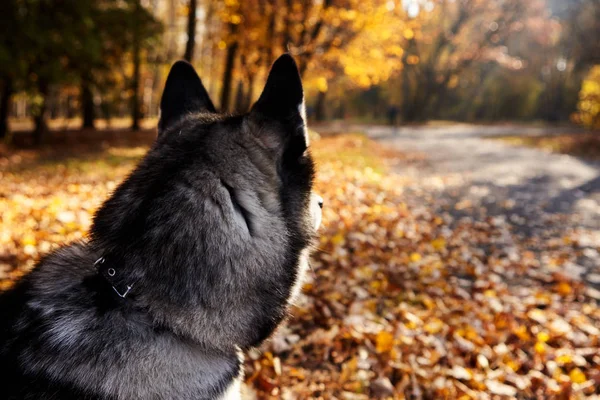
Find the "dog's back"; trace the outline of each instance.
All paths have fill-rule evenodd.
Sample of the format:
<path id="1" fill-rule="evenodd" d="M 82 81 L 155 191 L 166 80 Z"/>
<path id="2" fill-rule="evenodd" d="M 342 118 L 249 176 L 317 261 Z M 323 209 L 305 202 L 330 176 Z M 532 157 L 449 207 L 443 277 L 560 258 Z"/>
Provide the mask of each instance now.
<path id="1" fill-rule="evenodd" d="M 286 311 L 307 262 L 307 251 L 320 216 L 319 206 L 311 194 L 313 171 L 304 123 L 302 87 L 294 61 L 288 56 L 282 56 L 274 65 L 263 93 L 249 114 L 231 117 L 217 114 L 199 78 L 188 63 L 176 63 L 170 74 L 162 98 L 158 140 L 136 169 L 96 213 L 89 242 L 73 243 L 49 255 L 24 279 L 0 297 L 0 313 L 3 323 L 0 333 L 0 365 L 4 398 L 21 399 L 153 399 L 214 399 L 233 392 L 242 371 L 241 351 L 263 342 L 286 316 Z"/>

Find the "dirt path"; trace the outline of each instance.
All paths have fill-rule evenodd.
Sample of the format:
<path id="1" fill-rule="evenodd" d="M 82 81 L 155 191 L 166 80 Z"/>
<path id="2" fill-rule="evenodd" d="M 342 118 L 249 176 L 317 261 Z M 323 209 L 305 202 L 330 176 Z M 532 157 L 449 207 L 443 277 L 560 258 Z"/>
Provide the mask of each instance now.
<path id="1" fill-rule="evenodd" d="M 414 177 L 419 184 L 407 190 L 407 200 L 417 204 L 425 200 L 438 211 L 450 213 L 454 219 L 469 218 L 476 220 L 491 218 L 507 225 L 511 235 L 517 235 L 519 240 L 530 240 L 535 253 L 535 241 L 557 239 L 576 232 L 582 250 L 576 262 L 566 268 L 566 272 L 573 277 L 582 279 L 592 287 L 600 290 L 600 165 L 569 156 L 548 153 L 537 149 L 510 146 L 496 140 L 489 140 L 489 136 L 522 134 L 534 135 L 546 132 L 543 128 L 525 128 L 498 126 L 453 125 L 446 127 L 406 127 L 394 129 L 387 127 L 362 127 L 370 137 L 406 152 L 418 152 L 424 155 L 425 161 L 416 165 L 401 167 L 400 173 Z"/>

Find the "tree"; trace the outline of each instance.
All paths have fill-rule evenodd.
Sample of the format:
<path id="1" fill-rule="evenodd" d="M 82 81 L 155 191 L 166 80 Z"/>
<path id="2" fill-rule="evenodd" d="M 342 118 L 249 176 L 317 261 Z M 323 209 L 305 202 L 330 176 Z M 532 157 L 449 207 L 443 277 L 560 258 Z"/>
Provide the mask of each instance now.
<path id="1" fill-rule="evenodd" d="M 133 71 L 131 79 L 131 117 L 132 121 L 131 130 L 139 130 L 140 126 L 140 120 L 142 116 L 140 100 L 140 90 L 142 59 L 142 52 L 151 40 L 152 41 L 162 28 L 151 13 L 141 5 L 141 0 L 131 0 L 130 8 L 131 12 L 132 34 L 132 47 L 131 51 L 132 57 Z"/>
<path id="2" fill-rule="evenodd" d="M 4 137 L 7 132 L 7 119 L 12 94 L 17 90 L 24 90 L 37 94 L 34 104 L 35 120 L 36 127 L 34 133 L 35 141 L 39 142 L 45 127 L 46 100 L 51 82 L 69 81 L 72 76 L 63 71 L 66 60 L 64 54 L 76 45 L 81 23 L 77 21 L 81 16 L 82 7 L 72 1 L 67 1 L 68 7 L 60 7 L 48 0 L 8 0 L 0 3 L 0 12 L 3 16 L 5 24 L 0 35 L 0 76 L 2 88 L 2 97 L 0 101 L 0 136 Z"/>
<path id="3" fill-rule="evenodd" d="M 343 54 L 342 50 L 360 33 L 387 2 L 377 0 L 369 2 L 354 0 L 287 0 L 283 1 L 269 0 L 249 0 L 244 2 L 231 0 L 219 9 L 222 23 L 222 39 L 218 46 L 225 51 L 221 85 L 221 105 L 226 111 L 230 105 L 231 94 L 234 79 L 243 80 L 246 93 L 244 103 L 249 104 L 252 99 L 255 77 L 265 72 L 273 60 L 275 55 L 286 51 L 294 55 L 298 62 L 300 73 L 305 77 L 308 71 L 323 70 L 324 60 L 328 58 L 332 59 Z M 325 62 L 326 65 L 336 68 L 335 62 Z M 319 63 L 314 62 L 318 56 Z"/>
<path id="4" fill-rule="evenodd" d="M 25 27 L 22 20 L 18 17 L 16 0 L 7 0 L 0 3 L 0 12 L 3 16 L 5 21 L 4 29 L 0 32 L 0 141 L 8 134 L 8 115 L 10 108 L 12 96 L 15 90 L 15 86 L 18 80 L 23 78 L 24 72 L 23 63 L 21 62 L 22 56 L 24 37 L 20 35 L 15 35 L 14 32 L 23 32 Z"/>
<path id="5" fill-rule="evenodd" d="M 344 12 L 340 12 L 340 22 L 333 22 L 337 27 L 332 40 L 326 44 L 327 52 L 320 56 L 318 63 L 312 63 L 309 70 L 311 74 L 306 80 L 306 85 L 310 93 L 316 92 L 315 115 L 316 120 L 323 120 L 326 116 L 327 93 L 332 83 L 348 90 L 357 88 L 364 90 L 387 80 L 397 71 L 402 68 L 402 56 L 404 51 L 401 46 L 402 42 L 398 32 L 403 30 L 404 21 L 392 2 L 371 2 L 368 7 Z M 339 29 L 339 25 L 345 25 L 344 29 Z"/>
<path id="6" fill-rule="evenodd" d="M 190 0 L 189 3 L 187 31 L 187 37 L 186 47 L 184 55 L 184 59 L 188 61 L 188 62 L 192 62 L 194 53 L 195 46 L 196 26 L 197 4 L 197 0 Z"/>
<path id="7" fill-rule="evenodd" d="M 237 34 L 239 30 L 238 27 L 239 22 L 236 22 L 238 17 L 234 15 L 231 21 L 227 24 L 228 28 L 229 43 L 227 45 L 225 61 L 223 72 L 222 86 L 220 99 L 221 111 L 228 111 L 230 106 L 230 97 L 235 63 L 237 52 L 239 48 L 239 44 Z"/>
<path id="8" fill-rule="evenodd" d="M 450 91 L 458 85 L 460 78 L 470 69 L 491 62 L 505 63 L 509 66 L 523 65 L 523 61 L 517 59 L 508 53 L 507 40 L 523 29 L 531 18 L 546 16 L 545 2 L 541 1 L 508 0 L 500 2 L 492 2 L 481 0 L 439 0 L 430 3 L 429 9 L 425 8 L 415 15 L 409 16 L 409 21 L 403 32 L 405 42 L 403 60 L 404 68 L 400 78 L 402 82 L 402 104 L 403 119 L 407 121 L 422 120 L 428 117 L 438 115 L 446 101 Z"/>
<path id="9" fill-rule="evenodd" d="M 574 114 L 573 119 L 576 122 L 590 128 L 600 128 L 600 64 L 591 69 L 585 80 L 583 82 L 579 96 L 579 100 L 577 108 L 577 113 Z"/>
<path id="10" fill-rule="evenodd" d="M 566 52 L 565 57 L 574 59 L 576 64 L 579 68 L 584 70 L 593 65 L 600 64 L 600 30 L 600 0 L 573 0 L 567 3 L 569 7 L 566 10 L 564 19 L 565 31 L 562 48 Z"/>
<path id="11" fill-rule="evenodd" d="M 133 75 L 131 81 L 131 89 L 132 93 L 131 102 L 131 115 L 132 121 L 131 130 L 140 130 L 139 120 L 141 119 L 141 114 L 139 98 L 139 94 L 141 63 L 141 43 L 142 39 L 141 32 L 141 15 L 142 9 L 140 0 L 133 0 L 133 46 L 132 50 L 133 66 Z"/>
<path id="12" fill-rule="evenodd" d="M 132 22 L 132 7 L 118 0 L 100 0 L 92 2 L 84 2 L 76 0 L 66 0 L 58 3 L 51 0 L 9 0 L 0 4 L 0 11 L 9 21 L 2 33 L 0 48 L 0 87 L 2 94 L 0 101 L 0 134 L 4 135 L 11 94 L 15 90 L 25 90 L 33 95 L 32 107 L 35 121 L 34 140 L 40 142 L 46 129 L 47 97 L 59 87 L 76 85 L 80 87 L 81 108 L 84 126 L 92 128 L 94 123 L 94 92 L 98 81 L 107 82 L 106 76 L 111 74 L 111 70 L 123 63 L 125 56 L 133 47 Z M 160 26 L 146 9 L 136 10 L 140 17 L 140 34 L 152 39 L 160 30 Z M 148 43 L 146 38 L 141 45 Z"/>
<path id="13" fill-rule="evenodd" d="M 552 5 L 556 15 L 560 20 L 562 31 L 557 43 L 545 52 L 546 60 L 544 80 L 548 83 L 541 97 L 539 116 L 543 119 L 552 121 L 559 120 L 569 120 L 572 113 L 576 111 L 581 87 L 589 69 L 600 62 L 600 45 L 598 40 L 590 40 L 590 38 L 597 38 L 600 34 L 600 0 L 573 0 Z"/>

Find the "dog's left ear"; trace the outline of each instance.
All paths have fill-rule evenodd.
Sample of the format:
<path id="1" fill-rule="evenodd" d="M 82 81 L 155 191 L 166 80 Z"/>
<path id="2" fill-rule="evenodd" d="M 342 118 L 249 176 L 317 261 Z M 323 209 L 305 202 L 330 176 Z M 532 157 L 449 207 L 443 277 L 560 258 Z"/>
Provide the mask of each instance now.
<path id="1" fill-rule="evenodd" d="M 261 140 L 268 148 L 279 148 L 285 150 L 286 147 L 292 147 L 300 153 L 304 152 L 308 145 L 308 136 L 306 130 L 304 96 L 301 79 L 298 68 L 293 58 L 288 54 L 284 54 L 275 61 L 268 76 L 266 84 L 261 95 L 250 111 L 250 118 L 263 122 L 274 122 L 283 129 L 260 129 Z"/>
<path id="2" fill-rule="evenodd" d="M 187 114 L 198 112 L 205 112 L 216 113 L 216 110 L 204 86 L 192 65 L 184 61 L 177 61 L 172 67 L 166 81 L 165 88 L 161 99 L 160 108 L 160 120 L 158 124 L 159 135 L 163 133 L 169 126 L 177 121 Z"/>

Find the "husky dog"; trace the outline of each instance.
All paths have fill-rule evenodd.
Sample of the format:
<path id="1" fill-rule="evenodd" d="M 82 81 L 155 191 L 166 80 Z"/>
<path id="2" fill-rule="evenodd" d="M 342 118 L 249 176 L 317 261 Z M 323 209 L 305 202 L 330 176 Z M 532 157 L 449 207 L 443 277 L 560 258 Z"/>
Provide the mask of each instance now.
<path id="1" fill-rule="evenodd" d="M 307 265 L 308 250 L 320 221 L 321 200 L 311 192 L 315 167 L 308 151 L 302 85 L 294 58 L 284 54 L 273 65 L 263 92 L 248 114 L 236 116 L 218 114 L 192 65 L 177 61 L 170 71 L 162 98 L 157 141 L 137 167 L 95 214 L 89 241 L 67 245 L 45 257 L 29 275 L 0 297 L 0 399 L 202 399 L 239 398 L 239 382 L 242 372 L 241 351 L 263 343 L 283 320 Z"/>

